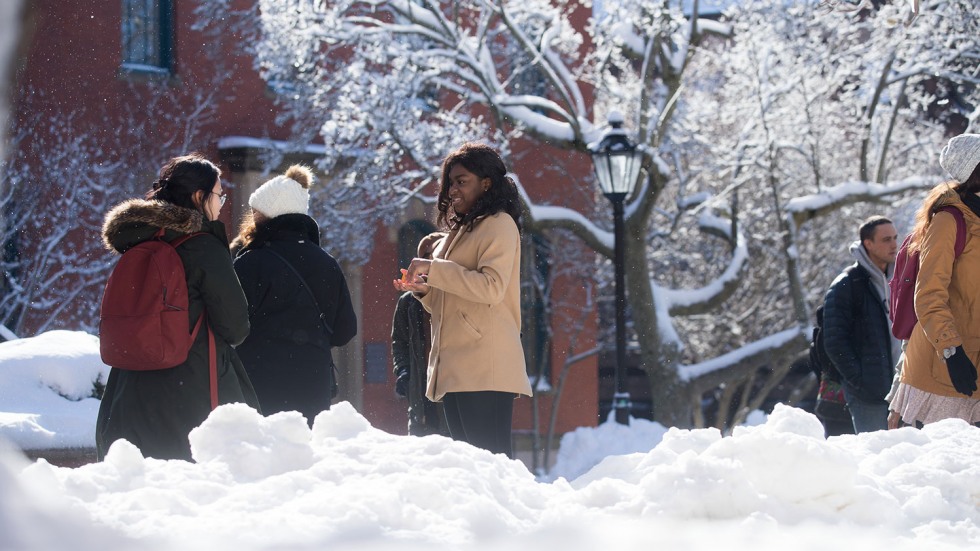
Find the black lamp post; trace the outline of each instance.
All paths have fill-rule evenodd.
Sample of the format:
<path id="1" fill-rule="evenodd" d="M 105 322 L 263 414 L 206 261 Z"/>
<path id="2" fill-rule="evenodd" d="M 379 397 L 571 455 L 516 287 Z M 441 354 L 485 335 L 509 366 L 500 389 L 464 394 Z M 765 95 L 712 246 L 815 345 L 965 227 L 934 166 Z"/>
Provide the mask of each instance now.
<path id="1" fill-rule="evenodd" d="M 597 179 L 602 192 L 613 205 L 614 215 L 614 251 L 616 310 L 616 390 L 612 405 L 617 423 L 628 425 L 631 404 L 626 382 L 625 288 L 624 275 L 624 201 L 633 191 L 638 177 L 643 153 L 631 142 L 622 128 L 623 118 L 619 112 L 611 112 L 608 117 L 610 128 L 598 143 L 589 145 Z"/>

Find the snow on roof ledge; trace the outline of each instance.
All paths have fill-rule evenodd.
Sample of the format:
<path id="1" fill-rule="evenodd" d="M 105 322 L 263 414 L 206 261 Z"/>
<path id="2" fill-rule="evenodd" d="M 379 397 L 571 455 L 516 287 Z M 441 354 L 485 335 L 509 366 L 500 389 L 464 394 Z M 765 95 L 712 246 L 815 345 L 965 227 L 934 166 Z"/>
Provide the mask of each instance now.
<path id="1" fill-rule="evenodd" d="M 698 5 L 698 12 L 699 16 L 715 16 L 719 15 L 730 6 L 738 3 L 738 0 L 699 0 Z M 693 0 L 684 0 L 681 5 L 684 16 L 690 16 L 693 12 Z"/>
<path id="2" fill-rule="evenodd" d="M 271 149 L 288 151 L 295 150 L 294 146 L 288 142 L 284 141 L 244 136 L 227 136 L 219 139 L 217 145 L 219 150 L 235 149 L 239 148 L 254 149 Z M 303 152 L 313 154 L 325 154 L 325 146 L 317 144 L 309 144 L 304 147 Z"/>

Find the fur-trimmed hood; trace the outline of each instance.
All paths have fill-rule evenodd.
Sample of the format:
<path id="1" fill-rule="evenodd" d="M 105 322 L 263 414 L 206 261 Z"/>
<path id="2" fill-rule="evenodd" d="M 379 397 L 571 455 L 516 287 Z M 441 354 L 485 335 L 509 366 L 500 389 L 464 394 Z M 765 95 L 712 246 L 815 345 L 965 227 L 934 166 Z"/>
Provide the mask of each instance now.
<path id="1" fill-rule="evenodd" d="M 103 242 L 107 249 L 119 253 L 124 252 L 133 246 L 150 238 L 160 228 L 182 234 L 201 231 L 204 223 L 203 214 L 196 210 L 178 206 L 167 202 L 155 200 L 131 199 L 116 206 L 107 213 L 102 230 Z"/>

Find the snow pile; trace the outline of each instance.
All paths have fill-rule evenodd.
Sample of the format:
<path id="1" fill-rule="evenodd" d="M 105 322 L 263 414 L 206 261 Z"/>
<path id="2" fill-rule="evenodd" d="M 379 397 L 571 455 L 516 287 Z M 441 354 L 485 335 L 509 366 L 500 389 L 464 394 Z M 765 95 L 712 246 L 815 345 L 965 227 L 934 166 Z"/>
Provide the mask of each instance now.
<path id="1" fill-rule="evenodd" d="M 8 524 L 0 537 L 0 548 L 40 549 L 24 535 L 54 525 L 79 527 L 78 518 L 88 518 L 92 528 L 79 531 L 76 549 L 104 548 L 106 531 L 124 548 L 130 543 L 169 549 L 424 549 L 433 545 L 485 549 L 533 549 L 545 544 L 583 551 L 611 545 L 703 549 L 755 549 L 779 546 L 795 549 L 826 549 L 827 543 L 838 542 L 873 550 L 962 549 L 980 545 L 980 466 L 975 459 L 980 446 L 980 430 L 956 419 L 925 427 L 824 439 L 819 421 L 804 411 L 779 405 L 764 425 L 738 428 L 729 438 L 714 430 L 667 430 L 659 444 L 645 453 L 612 456 L 573 481 L 538 482 L 522 463 L 437 436 L 417 437 L 391 435 L 373 428 L 346 402 L 318 416 L 311 431 L 297 414 L 286 413 L 265 417 L 242 405 L 222 406 L 191 436 L 196 463 L 143 459 L 136 448 L 123 441 L 113 445 L 105 462 L 72 469 L 53 467 L 42 460 L 27 467 L 4 465 L 0 510 L 64 510 L 72 514 Z M 605 424 L 594 432 L 614 435 L 620 442 L 634 438 L 624 426 L 612 431 Z M 656 431 L 637 422 L 640 443 Z"/>
<path id="2" fill-rule="evenodd" d="M 106 549 L 257 550 L 431 550 L 433 546 L 487 550 L 557 549 L 589 551 L 611 547 L 725 550 L 786 549 L 824 551 L 831 545 L 886 551 L 964 549 L 980 547 L 980 429 L 954 419 L 925 427 L 824 439 L 821 424 L 807 412 L 783 406 L 724 437 L 715 429 L 681 430 L 634 419 L 629 427 L 610 422 L 565 434 L 550 481 L 537 480 L 521 463 L 438 436 L 416 437 L 392 435 L 376 429 L 347 402 L 317 416 L 312 431 L 297 412 L 263 416 L 240 404 L 219 407 L 190 437 L 195 463 L 146 459 L 128 441 L 115 442 L 104 462 L 72 469 L 55 467 L 42 460 L 30 465 L 15 449 L 0 445 L 0 549 L 100 551 Z M 0 439 L 26 449 L 64 444 L 91 446 L 98 403 L 87 395 L 106 375 L 95 337 L 83 333 L 53 332 L 31 339 L 0 344 Z"/>
<path id="3" fill-rule="evenodd" d="M 613 422 L 611 417 L 597 428 L 581 427 L 561 436 L 560 445 L 555 464 L 549 474 L 549 479 L 563 477 L 569 480 L 576 479 L 591 469 L 607 457 L 650 451 L 660 442 L 667 430 L 663 425 L 643 419 L 631 419 L 629 427 Z"/>
<path id="4" fill-rule="evenodd" d="M 98 338 L 83 332 L 67 331 L 50 331 L 32 338 L 0 343 L 0 435 L 23 449 L 95 447 L 95 422 L 100 402 L 95 397 L 96 385 L 105 384 L 110 369 L 101 362 Z"/>

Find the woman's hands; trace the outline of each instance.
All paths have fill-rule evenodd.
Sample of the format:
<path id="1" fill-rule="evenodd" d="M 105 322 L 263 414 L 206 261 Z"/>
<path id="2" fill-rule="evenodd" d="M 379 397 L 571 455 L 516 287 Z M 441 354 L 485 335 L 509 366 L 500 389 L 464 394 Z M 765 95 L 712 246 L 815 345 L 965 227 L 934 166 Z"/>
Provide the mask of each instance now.
<path id="1" fill-rule="evenodd" d="M 413 259 L 407 269 L 401 269 L 402 275 L 401 279 L 393 280 L 393 284 L 396 290 L 403 292 L 410 291 L 419 295 L 423 295 L 427 294 L 429 287 L 426 281 L 431 264 L 431 260 L 417 257 Z"/>
<path id="2" fill-rule="evenodd" d="M 889 410 L 887 421 L 887 426 L 889 430 L 897 429 L 901 427 L 901 417 L 898 412 Z"/>

